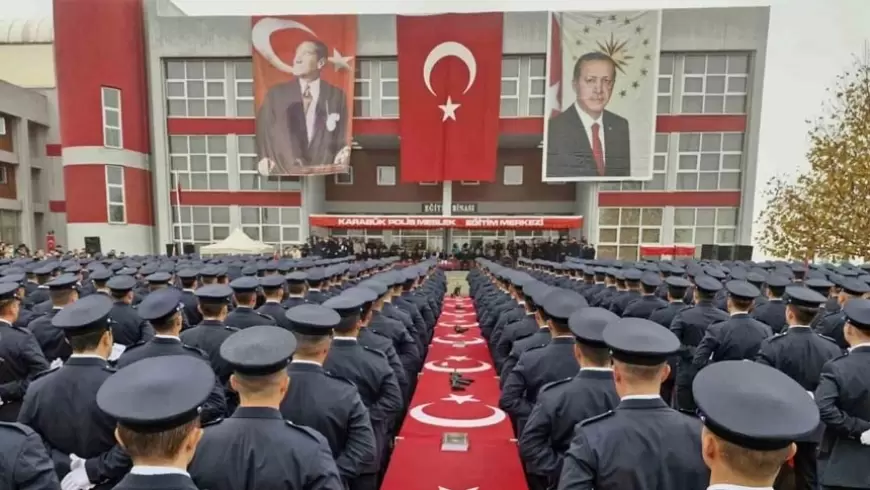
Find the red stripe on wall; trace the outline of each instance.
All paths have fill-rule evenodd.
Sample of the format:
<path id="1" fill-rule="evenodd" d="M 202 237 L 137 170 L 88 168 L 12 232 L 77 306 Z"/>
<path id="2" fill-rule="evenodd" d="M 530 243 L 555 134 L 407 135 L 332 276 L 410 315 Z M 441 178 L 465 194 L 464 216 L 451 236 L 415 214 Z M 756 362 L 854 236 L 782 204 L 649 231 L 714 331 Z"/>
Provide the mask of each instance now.
<path id="1" fill-rule="evenodd" d="M 62 156 L 61 148 L 62 150 L 61 144 L 46 144 L 45 150 L 46 156 L 51 157 L 58 157 Z"/>
<path id="2" fill-rule="evenodd" d="M 66 213 L 66 202 L 62 200 L 50 200 L 48 204 L 50 212 L 61 213 Z"/>
<path id="3" fill-rule="evenodd" d="M 183 190 L 179 193 L 172 190 L 170 198 L 173 204 L 178 203 L 180 193 L 181 205 L 190 206 L 228 206 L 232 205 L 286 207 L 300 206 L 302 202 L 301 192 L 285 191 L 276 192 L 262 191 L 241 191 L 237 192 L 223 191 L 193 191 Z"/>
<path id="4" fill-rule="evenodd" d="M 666 133 L 679 132 L 744 132 L 746 127 L 746 115 L 659 115 L 656 122 L 656 132 Z M 168 118 L 167 123 L 168 134 L 185 135 L 255 134 L 255 120 L 251 118 Z M 539 117 L 520 117 L 518 118 L 503 118 L 499 120 L 500 135 L 543 135 L 544 119 Z M 399 119 L 379 119 L 357 118 L 353 122 L 353 131 L 355 135 L 398 135 Z"/>
<path id="5" fill-rule="evenodd" d="M 64 176 L 67 217 L 67 223 L 108 223 L 107 196 L 105 165 L 99 164 L 92 165 L 72 165 L 64 166 L 63 170 Z"/>
<path id="6" fill-rule="evenodd" d="M 126 219 L 128 224 L 133 224 L 149 226 L 154 226 L 152 193 L 151 172 L 147 170 L 128 167 L 124 167 L 124 184 L 126 211 Z"/>
<path id="7" fill-rule="evenodd" d="M 709 191 L 655 192 L 643 191 L 645 192 L 599 192 L 598 203 L 600 207 L 662 207 L 666 206 L 683 207 L 740 207 L 741 191 Z"/>

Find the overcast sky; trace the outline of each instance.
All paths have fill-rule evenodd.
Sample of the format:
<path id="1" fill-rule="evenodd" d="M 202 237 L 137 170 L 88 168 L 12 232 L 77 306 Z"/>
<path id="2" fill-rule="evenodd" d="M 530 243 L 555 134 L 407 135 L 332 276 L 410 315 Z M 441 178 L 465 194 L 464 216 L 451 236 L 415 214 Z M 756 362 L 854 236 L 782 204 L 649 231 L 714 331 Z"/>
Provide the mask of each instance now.
<path id="1" fill-rule="evenodd" d="M 409 13 L 428 13 L 439 11 L 503 10 L 509 11 L 574 10 L 580 5 L 586 10 L 606 10 L 640 8 L 679 8 L 684 7 L 768 5 L 772 8 L 762 104 L 756 207 L 756 218 L 764 205 L 761 199 L 767 180 L 776 175 L 793 175 L 806 167 L 807 125 L 805 121 L 818 115 L 825 96 L 825 90 L 851 62 L 854 55 L 862 52 L 864 43 L 870 40 L 870 0 L 586 0 L 579 5 L 576 0 L 442 0 L 322 0 L 318 2 L 290 2 L 286 0 L 173 0 L 187 13 L 197 15 L 249 15 L 253 13 L 328 13 L 343 12 L 376 13 L 394 12 Z M 0 18 L 37 18 L 51 15 L 51 0 L 0 0 Z M 298 10 L 286 11 L 291 5 Z M 300 12 L 299 6 L 310 10 Z"/>

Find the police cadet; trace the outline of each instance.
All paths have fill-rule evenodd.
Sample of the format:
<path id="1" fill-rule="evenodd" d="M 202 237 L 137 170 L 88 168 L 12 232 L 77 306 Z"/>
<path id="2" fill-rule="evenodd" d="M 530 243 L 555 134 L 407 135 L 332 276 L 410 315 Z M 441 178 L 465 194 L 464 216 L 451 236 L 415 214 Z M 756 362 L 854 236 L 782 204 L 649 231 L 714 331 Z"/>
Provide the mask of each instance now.
<path id="1" fill-rule="evenodd" d="M 619 316 L 621 316 L 628 305 L 635 300 L 641 297 L 640 288 L 640 284 L 643 274 L 641 271 L 635 268 L 631 268 L 623 271 L 623 276 L 626 287 L 626 289 L 617 296 L 614 296 L 610 304 L 610 310 Z"/>
<path id="2" fill-rule="evenodd" d="M 235 328 L 224 324 L 232 291 L 229 286 L 222 284 L 213 284 L 196 289 L 196 295 L 199 302 L 199 308 L 204 320 L 197 326 L 181 332 L 180 339 L 182 343 L 198 348 L 205 352 L 212 367 L 223 385 L 226 386 L 231 374 L 231 370 L 219 353 L 220 346 L 226 338 L 239 330 Z M 228 398 L 228 405 L 232 408 L 233 398 Z"/>
<path id="3" fill-rule="evenodd" d="M 417 289 L 419 278 L 425 275 L 425 269 L 419 266 L 409 267 L 402 271 L 404 280 L 401 286 L 400 298 L 415 305 L 420 313 L 424 324 L 427 329 L 431 337 L 427 340 L 427 345 L 431 338 L 432 329 L 436 323 L 437 320 L 428 299 L 417 293 Z"/>
<path id="4" fill-rule="evenodd" d="M 348 484 L 358 477 L 376 459 L 376 443 L 368 411 L 362 402 L 358 391 L 352 382 L 331 373 L 322 367 L 329 351 L 333 329 L 341 323 L 341 317 L 335 311 L 319 305 L 307 304 L 288 309 L 286 315 L 291 322 L 297 341 L 297 349 L 288 369 L 292 381 L 290 387 L 280 405 L 280 410 L 285 418 L 318 431 L 327 439 L 340 474 L 344 482 Z"/>
<path id="5" fill-rule="evenodd" d="M 8 274 L 0 278 L 0 284 L 7 283 L 14 283 L 18 288 L 15 294 L 20 298 L 26 298 L 25 275 L 21 273 L 15 273 L 13 274 Z M 14 323 L 14 326 L 25 328 L 37 315 L 29 310 L 26 308 L 19 308 L 19 314 L 17 319 Z"/>
<path id="6" fill-rule="evenodd" d="M 108 367 L 107 359 L 112 350 L 113 338 L 110 326 L 111 299 L 103 295 L 95 294 L 76 301 L 53 317 L 52 324 L 63 332 L 72 348 L 72 355 L 63 366 L 44 372 L 32 382 L 24 399 L 18 421 L 31 427 L 41 435 L 50 451 L 64 488 L 80 488 L 95 484 L 97 489 L 112 488 L 129 470 L 131 462 L 124 450 L 116 444 L 114 436 L 115 420 L 97 408 L 95 402 L 99 388 L 115 371 Z"/>
<path id="7" fill-rule="evenodd" d="M 547 317 L 547 324 L 552 337 L 547 343 L 532 347 L 521 354 L 515 366 L 507 376 L 503 386 L 499 402 L 499 406 L 513 417 L 517 428 L 517 436 L 521 435 L 526 421 L 537 399 L 538 392 L 545 384 L 576 375 L 578 369 L 574 353 L 574 339 L 568 324 L 570 316 L 577 310 L 588 306 L 584 298 L 578 293 L 563 289 L 558 289 L 546 297 L 542 306 Z"/>
<path id="8" fill-rule="evenodd" d="M 296 346 L 294 335 L 285 329 L 270 326 L 252 326 L 226 340 L 220 348 L 221 354 L 232 367 L 234 372 L 230 379 L 231 386 L 240 395 L 240 404 L 231 417 L 204 425 L 204 433 L 189 468 L 191 476 L 198 487 L 211 490 L 252 490 L 272 488 L 343 490 L 343 486 L 326 439 L 312 428 L 296 425 L 284 419 L 278 408 L 288 389 L 290 382 L 286 368 Z"/>
<path id="9" fill-rule="evenodd" d="M 244 329 L 251 326 L 262 325 L 276 325 L 275 319 L 268 315 L 259 312 L 254 309 L 257 301 L 257 290 L 259 287 L 259 280 L 255 277 L 243 276 L 230 282 L 229 286 L 232 288 L 236 306 L 234 310 L 228 314 L 225 320 L 225 324 L 240 329 Z"/>
<path id="10" fill-rule="evenodd" d="M 50 300 L 46 283 L 53 279 L 56 269 L 56 263 L 49 263 L 34 269 L 34 274 L 38 283 L 37 289 L 28 292 L 27 297 L 24 301 L 25 306 L 32 309 L 35 305 Z"/>
<path id="11" fill-rule="evenodd" d="M 622 317 L 632 317 L 648 319 L 654 312 L 667 306 L 668 302 L 656 296 L 656 292 L 663 282 L 660 276 L 654 272 L 648 271 L 642 273 L 640 280 L 640 296 L 626 305 L 622 313 Z"/>
<path id="12" fill-rule="evenodd" d="M 751 313 L 752 317 L 770 326 L 775 333 L 779 333 L 789 326 L 786 321 L 786 306 L 783 298 L 786 288 L 792 282 L 787 278 L 778 274 L 772 274 L 766 279 L 767 289 L 767 302 L 756 306 Z"/>
<path id="13" fill-rule="evenodd" d="M 675 378 L 675 390 L 676 408 L 692 414 L 696 408 L 692 396 L 691 385 L 695 372 L 693 365 L 693 360 L 696 348 L 704 337 L 709 326 L 729 319 L 729 314 L 713 306 L 713 298 L 723 286 L 719 281 L 707 275 L 699 274 L 694 277 L 694 305 L 678 312 L 669 328 L 676 336 L 681 344 L 679 352 L 680 357 Z"/>
<path id="14" fill-rule="evenodd" d="M 308 270 L 306 280 L 308 287 L 305 297 L 306 303 L 316 304 L 320 304 L 328 298 L 328 295 L 320 289 L 326 278 L 324 270 L 321 268 L 313 268 Z"/>
<path id="15" fill-rule="evenodd" d="M 628 318 L 609 323 L 604 329 L 603 340 L 611 350 L 615 388 L 621 400 L 614 410 L 581 422 L 565 456 L 558 488 L 562 490 L 583 489 L 609 490 L 684 489 L 702 489 L 707 485 L 709 473 L 701 456 L 701 425 L 699 420 L 672 409 L 659 396 L 661 383 L 668 375 L 667 357 L 680 349 L 680 342 L 672 332 L 644 319 Z"/>
<path id="16" fill-rule="evenodd" d="M 52 308 L 45 314 L 33 320 L 28 327 L 34 334 L 45 357 L 50 363 L 59 359 L 63 363 L 71 354 L 71 349 L 65 338 L 63 331 L 53 326 L 51 320 L 59 311 L 78 300 L 77 281 L 74 276 L 62 275 L 47 283 Z"/>
<path id="17" fill-rule="evenodd" d="M 620 400 L 615 389 L 610 361 L 610 352 L 603 340 L 603 331 L 607 324 L 620 319 L 612 312 L 599 308 L 583 308 L 573 313 L 569 320 L 569 326 L 575 340 L 574 354 L 580 369 L 577 375 L 543 386 L 519 440 L 519 449 L 533 488 L 545 489 L 557 485 L 563 458 L 573 437 L 575 425 L 586 419 L 597 416 L 616 407 Z"/>
<path id="18" fill-rule="evenodd" d="M 155 335 L 152 327 L 146 322 L 132 306 L 133 296 L 133 290 L 136 284 L 135 280 L 130 276 L 115 276 L 106 283 L 114 302 L 111 313 L 113 337 L 116 343 L 126 347 L 141 341 L 147 341 Z"/>
<path id="19" fill-rule="evenodd" d="M 283 275 L 273 274 L 262 277 L 258 280 L 265 298 L 263 305 L 256 310 L 257 314 L 265 315 L 273 319 L 276 325 L 277 325 L 290 331 L 290 323 L 285 314 L 286 310 L 281 304 L 284 294 L 285 279 Z"/>
<path id="20" fill-rule="evenodd" d="M 358 389 L 361 400 L 368 409 L 372 426 L 377 444 L 377 456 L 368 467 L 362 469 L 360 476 L 350 482 L 351 489 L 366 490 L 376 490 L 378 486 L 378 476 L 389 445 L 389 435 L 393 433 L 393 428 L 403 409 L 403 395 L 395 375 L 390 366 L 385 354 L 359 343 L 358 338 L 361 330 L 362 310 L 365 299 L 350 292 L 335 296 L 325 301 L 322 305 L 336 311 L 341 317 L 341 322 L 334 328 L 335 334 L 324 365 L 325 369 L 354 383 Z"/>
<path id="21" fill-rule="evenodd" d="M 823 364 L 841 355 L 842 351 L 833 339 L 814 333 L 808 325 L 818 313 L 819 308 L 827 298 L 809 288 L 796 286 L 786 288 L 787 303 L 785 312 L 788 328 L 783 332 L 763 342 L 756 358 L 757 362 L 770 366 L 782 372 L 802 386 L 805 391 L 813 393 L 819 385 Z M 794 470 L 797 489 L 818 489 L 817 455 L 821 432 L 796 442 L 797 451 L 794 458 Z"/>
<path id="22" fill-rule="evenodd" d="M 845 338 L 844 333 L 844 326 L 847 320 L 846 313 L 842 310 L 838 312 L 825 317 L 821 320 L 816 328 L 818 332 L 834 339 L 841 348 L 845 349 L 849 347 L 848 342 Z M 842 309 L 852 300 L 857 299 L 870 292 L 870 285 L 856 278 L 846 277 L 839 283 L 841 290 L 838 301 Z"/>
<path id="23" fill-rule="evenodd" d="M 769 326 L 751 317 L 749 311 L 752 307 L 755 299 L 760 293 L 758 289 L 746 281 L 740 280 L 731 280 L 724 285 L 727 292 L 726 303 L 730 318 L 723 322 L 712 324 L 707 330 L 703 338 L 697 347 L 692 362 L 693 368 L 696 372 L 709 363 L 730 360 L 751 360 L 755 358 L 763 341 L 772 336 L 773 332 Z"/>
<path id="24" fill-rule="evenodd" d="M 781 467 L 795 452 L 794 441 L 799 440 L 815 430 L 819 423 L 819 415 L 810 397 L 800 385 L 774 369 L 754 363 L 735 361 L 726 361 L 711 365 L 700 371 L 693 383 L 693 392 L 704 427 L 702 434 L 702 456 L 710 471 L 709 490 L 773 490 L 774 481 Z M 684 486 L 678 488 L 702 488 Z"/>
<path id="25" fill-rule="evenodd" d="M 850 346 L 848 353 L 830 361 L 823 366 L 820 382 L 815 392 L 815 398 L 822 420 L 826 425 L 826 438 L 830 435 L 832 442 L 829 456 L 821 473 L 820 483 L 827 490 L 870 487 L 870 467 L 866 464 L 870 459 L 870 404 L 867 397 L 870 392 L 870 299 L 851 299 L 842 307 L 846 320 L 843 330 L 843 336 Z"/>
<path id="26" fill-rule="evenodd" d="M 182 295 L 181 300 L 184 306 L 184 313 L 191 325 L 196 325 L 200 323 L 202 318 L 197 307 L 197 300 L 195 294 L 196 286 L 197 288 L 198 273 L 195 269 L 189 268 L 184 268 L 175 273 L 181 284 Z"/>
<path id="27" fill-rule="evenodd" d="M 90 275 L 95 288 L 95 293 L 103 294 L 111 297 L 111 292 L 106 283 L 115 275 L 109 268 L 101 268 L 93 271 Z"/>
<path id="28" fill-rule="evenodd" d="M 37 374 L 49 368 L 49 364 L 46 360 L 36 338 L 29 329 L 13 326 L 21 308 L 21 298 L 17 295 L 18 285 L 14 283 L 2 283 L 0 287 L 0 421 L 15 422 L 23 399 L 31 381 Z"/>
<path id="29" fill-rule="evenodd" d="M 352 295 L 361 301 L 360 320 L 360 329 L 357 339 L 360 345 L 382 352 L 385 356 L 391 369 L 395 375 L 402 394 L 402 398 L 406 403 L 410 398 L 410 387 L 404 367 L 392 341 L 389 337 L 380 333 L 376 327 L 372 327 L 370 323 L 373 312 L 372 307 L 377 298 L 376 293 L 369 288 L 361 287 L 353 287 L 345 290 L 342 295 Z M 345 310 L 337 310 L 342 315 Z"/>
<path id="30" fill-rule="evenodd" d="M 183 344 L 179 337 L 182 327 L 182 294 L 177 288 L 166 288 L 154 292 L 145 297 L 138 307 L 139 314 L 153 326 L 156 335 L 147 342 L 141 341 L 127 348 L 116 363 L 116 367 L 120 369 L 143 359 L 174 355 L 187 355 L 208 361 L 208 356 L 203 350 Z M 219 380 L 215 376 L 215 385 L 208 399 L 204 402 L 201 415 L 202 421 L 207 422 L 223 417 L 227 410 L 226 401 L 223 388 Z"/>
<path id="31" fill-rule="evenodd" d="M 132 459 L 133 465 L 128 474 L 115 486 L 113 490 L 199 490 L 186 471 L 203 432 L 200 426 L 200 408 L 208 396 L 213 384 L 214 375 L 207 363 L 191 356 L 166 356 L 143 360 L 123 368 L 107 379 L 97 393 L 97 404 L 102 411 L 117 421 L 116 438 Z"/>
<path id="32" fill-rule="evenodd" d="M 536 346 L 543 345 L 549 342 L 551 335 L 546 313 L 543 304 L 551 294 L 562 290 L 544 285 L 544 287 L 538 288 L 536 287 L 529 291 L 529 298 L 536 304 L 535 316 L 538 326 L 537 330 L 532 334 L 522 338 L 517 339 L 514 343 L 508 356 L 502 364 L 500 372 L 500 386 L 503 386 L 509 375 L 516 365 L 519 359 L 524 352 L 529 349 Z"/>
<path id="33" fill-rule="evenodd" d="M 515 342 L 533 334 L 540 328 L 536 315 L 537 306 L 534 302 L 532 295 L 550 287 L 539 281 L 533 280 L 525 282 L 518 293 L 521 295 L 524 314 L 521 318 L 506 325 L 494 341 L 492 355 L 495 366 L 497 372 L 501 372 L 502 367 L 510 355 Z"/>
<path id="34" fill-rule="evenodd" d="M 296 271 L 288 274 L 285 277 L 287 285 L 287 298 L 282 302 L 282 306 L 286 309 L 306 303 L 307 279 L 307 273 L 300 271 Z"/>
<path id="35" fill-rule="evenodd" d="M 522 272 L 506 270 L 506 283 L 508 287 L 508 291 L 511 295 L 514 301 L 507 303 L 507 307 L 499 312 L 498 317 L 488 339 L 493 356 L 495 359 L 495 349 L 501 342 L 501 338 L 504 334 L 507 326 L 522 319 L 527 315 L 527 311 L 525 307 L 525 297 L 523 291 L 524 285 L 539 281 Z M 509 348 L 496 364 L 499 365 L 509 353 Z"/>
<path id="36" fill-rule="evenodd" d="M 429 344 L 429 328 L 423 318 L 422 314 L 416 304 L 403 297 L 403 287 L 410 274 L 406 274 L 407 269 L 392 271 L 392 285 L 390 302 L 398 309 L 406 313 L 410 318 L 424 358 Z M 411 269 L 414 279 L 416 279 L 416 273 Z"/>
<path id="37" fill-rule="evenodd" d="M 423 357 L 420 353 L 417 342 L 407 330 L 402 322 L 386 316 L 383 312 L 384 303 L 389 291 L 388 287 L 381 281 L 371 279 L 361 282 L 359 286 L 368 288 L 377 294 L 377 299 L 371 307 L 371 318 L 369 322 L 370 327 L 376 330 L 378 334 L 388 337 L 392 342 L 405 370 L 411 393 L 416 383 L 417 374 L 420 369 Z"/>
<path id="38" fill-rule="evenodd" d="M 0 488 L 7 490 L 61 490 L 60 484 L 53 463 L 49 456 L 41 438 L 35 431 L 26 425 L 15 423 L 0 422 Z"/>

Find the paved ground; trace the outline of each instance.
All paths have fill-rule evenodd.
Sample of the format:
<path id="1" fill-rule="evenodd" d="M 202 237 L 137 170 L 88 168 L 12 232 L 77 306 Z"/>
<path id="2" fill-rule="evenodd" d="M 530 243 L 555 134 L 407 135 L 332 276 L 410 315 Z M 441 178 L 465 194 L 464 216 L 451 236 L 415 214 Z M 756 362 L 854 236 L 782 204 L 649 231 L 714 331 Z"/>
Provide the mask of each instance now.
<path id="1" fill-rule="evenodd" d="M 448 271 L 446 273 L 448 284 L 447 293 L 451 295 L 453 291 L 457 286 L 461 288 L 461 295 L 466 296 L 469 294 L 468 288 L 468 284 L 466 281 L 467 271 Z"/>

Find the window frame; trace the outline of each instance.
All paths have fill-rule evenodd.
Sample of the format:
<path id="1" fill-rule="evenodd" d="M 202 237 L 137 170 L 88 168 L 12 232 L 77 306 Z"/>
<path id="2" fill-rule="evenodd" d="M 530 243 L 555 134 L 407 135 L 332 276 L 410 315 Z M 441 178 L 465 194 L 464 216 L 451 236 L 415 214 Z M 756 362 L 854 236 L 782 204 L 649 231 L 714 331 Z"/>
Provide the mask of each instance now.
<path id="1" fill-rule="evenodd" d="M 520 186 L 524 185 L 524 173 L 525 165 L 504 165 L 503 168 L 503 182 L 502 182 L 504 186 Z M 513 179 L 509 180 L 509 171 L 519 171 L 518 178 Z"/>
<path id="2" fill-rule="evenodd" d="M 346 172 L 341 172 L 334 174 L 333 178 L 335 185 L 349 186 L 354 184 L 354 170 L 352 166 L 348 166 Z M 341 180 L 340 177 L 345 177 L 344 181 Z"/>
<path id="3" fill-rule="evenodd" d="M 101 100 L 103 139 L 103 145 L 105 148 L 118 149 L 123 149 L 124 145 L 123 136 L 123 113 L 122 90 L 114 87 L 106 86 L 101 86 Z M 107 93 L 114 92 L 118 102 L 117 107 L 112 107 L 107 104 Z M 117 126 L 110 125 L 107 119 L 107 114 L 112 113 L 117 115 L 118 122 Z M 110 144 L 108 136 L 110 132 L 117 132 L 118 138 L 118 144 L 114 145 Z"/>
<path id="4" fill-rule="evenodd" d="M 174 135 L 169 135 L 169 167 L 172 177 L 172 189 L 179 187 L 178 180 L 181 176 L 180 186 L 182 190 L 201 191 L 231 191 L 232 174 L 231 170 L 229 141 L 230 135 L 201 135 L 197 134 L 185 135 Z M 224 138 L 224 146 L 223 153 L 211 152 L 209 141 L 218 138 Z M 193 170 L 192 162 L 195 157 L 205 157 L 206 170 Z M 224 170 L 212 170 L 212 158 L 222 158 L 227 163 Z M 207 185 L 204 189 L 193 186 L 194 176 L 205 175 Z M 193 138 L 203 138 L 203 152 L 193 151 L 191 143 Z M 216 187 L 212 185 L 213 178 L 219 176 L 226 176 L 226 187 Z M 174 158 L 186 158 L 186 170 L 181 170 L 174 168 Z M 173 147 L 173 140 L 184 137 L 184 154 Z M 236 163 L 237 170 L 240 180 L 243 173 L 250 173 L 241 171 L 241 154 L 237 152 Z"/>
<path id="5" fill-rule="evenodd" d="M 641 248 L 645 246 L 654 246 L 662 244 L 665 227 L 665 219 L 666 207 L 608 207 L 599 207 L 598 226 L 598 235 L 595 243 L 600 254 L 602 249 L 606 251 L 613 249 L 613 257 L 622 260 L 637 260 L 641 255 Z M 602 224 L 602 214 L 616 209 L 618 214 L 616 224 Z M 637 230 L 637 243 L 623 243 L 623 230 Z M 622 222 L 628 211 L 637 211 L 637 225 Z M 658 231 L 658 242 L 644 240 L 644 231 Z M 658 211 L 658 224 L 644 222 L 648 212 Z M 602 232 L 612 232 L 615 231 L 615 241 L 602 241 Z M 623 249 L 636 249 L 634 259 L 622 253 Z M 600 255 L 606 259 L 608 254 Z"/>
<path id="6" fill-rule="evenodd" d="M 199 246 L 211 244 L 224 239 L 232 233 L 232 206 L 181 206 L 175 205 L 171 207 L 172 215 L 172 234 L 174 241 L 181 243 L 191 243 Z M 208 222 L 199 222 L 194 220 L 194 209 L 203 209 L 207 209 L 208 217 Z M 205 240 L 197 239 L 195 234 L 196 228 L 201 226 L 208 226 L 209 232 L 209 239 Z M 228 218 L 226 222 L 215 222 L 214 215 L 216 209 L 226 210 Z M 215 228 L 224 228 L 226 232 L 226 236 L 222 235 L 216 235 Z M 184 238 L 184 229 L 189 230 L 189 238 Z M 189 221 L 184 218 L 187 213 L 191 216 Z M 217 238 L 221 236 L 224 238 Z"/>
<path id="7" fill-rule="evenodd" d="M 681 69 L 679 107 L 679 114 L 708 115 L 742 115 L 748 113 L 750 85 L 752 70 L 753 53 L 744 51 L 713 52 L 683 53 L 680 57 L 680 65 Z M 687 67 L 689 62 L 700 58 L 704 57 L 704 68 L 703 73 L 688 73 Z M 685 110 L 687 97 L 701 98 L 701 107 L 700 112 Z M 709 92 L 710 79 L 722 76 L 724 85 L 721 92 Z M 725 58 L 725 66 L 721 73 L 717 71 L 711 71 L 710 61 L 717 58 Z M 729 98 L 742 98 L 742 107 L 741 111 L 728 110 L 728 104 Z M 731 79 L 744 79 L 744 91 L 729 91 Z M 722 97 L 721 110 L 708 110 L 708 99 Z M 738 58 L 745 59 L 746 70 L 732 71 L 731 64 Z M 687 80 L 700 80 L 701 86 L 700 91 L 687 90 Z"/>
<path id="8" fill-rule="evenodd" d="M 105 165 L 104 174 L 106 189 L 107 224 L 120 225 L 127 224 L 126 202 L 125 179 L 125 168 L 121 165 Z M 119 170 L 120 180 L 120 184 L 110 182 L 110 172 Z M 121 197 L 121 201 L 113 201 L 111 193 L 111 189 L 120 189 Z M 117 220 L 113 219 L 112 209 L 120 207 L 122 214 L 122 220 Z"/>
<path id="9" fill-rule="evenodd" d="M 680 133 L 677 138 L 678 142 L 677 146 L 674 191 L 739 191 L 742 187 L 743 170 L 745 165 L 745 156 L 746 134 L 739 132 L 709 132 L 699 133 Z M 706 170 L 702 168 L 703 157 L 715 154 L 718 158 L 716 170 Z M 730 135 L 738 135 L 741 139 L 740 150 L 726 149 L 726 138 Z M 701 182 L 704 175 L 716 175 L 716 188 L 702 188 Z M 739 165 L 737 169 L 725 168 L 725 161 L 728 156 L 739 156 Z M 723 175 L 737 175 L 737 186 L 729 187 L 723 187 Z M 696 165 L 693 169 L 681 169 L 681 161 L 684 156 L 693 157 Z M 681 176 L 696 175 L 694 187 L 681 187 Z M 682 140 L 684 138 L 698 138 L 697 149 L 685 149 Z M 705 137 L 708 141 L 710 137 L 717 137 L 719 141 L 717 150 L 705 149 Z"/>
<path id="10" fill-rule="evenodd" d="M 376 186 L 393 186 L 397 185 L 396 172 L 396 167 L 389 165 L 377 165 L 376 168 Z M 385 181 L 382 177 L 382 171 L 386 171 L 386 169 L 390 169 L 389 171 L 392 176 L 389 182 Z"/>
<path id="11" fill-rule="evenodd" d="M 700 246 L 709 243 L 697 243 L 697 234 L 698 228 L 707 229 L 712 229 L 713 239 L 709 244 L 722 245 L 734 245 L 738 243 L 739 211 L 739 207 L 689 207 L 682 206 L 678 207 L 674 207 L 674 215 L 672 235 L 674 245 Z M 691 209 L 693 218 L 692 225 L 685 225 L 677 224 L 677 213 Z M 698 211 L 714 211 L 712 225 L 698 225 Z M 733 211 L 734 215 L 734 224 L 720 224 L 720 212 L 725 211 Z M 733 232 L 733 240 L 729 241 L 719 241 L 719 232 L 729 230 Z M 677 240 L 677 234 L 686 231 L 691 231 L 691 241 Z"/>
<path id="12" fill-rule="evenodd" d="M 302 236 L 302 208 L 297 206 L 239 206 L 239 227 L 248 235 L 255 239 L 274 246 L 282 250 L 286 247 L 301 244 L 304 240 Z M 279 236 L 279 241 L 266 240 L 263 234 L 266 227 L 271 228 L 277 228 Z M 298 219 L 296 223 L 286 222 L 283 220 L 286 210 L 294 210 Z M 245 220 L 245 215 L 246 211 L 252 211 L 256 213 L 257 219 L 257 223 L 249 222 Z M 265 218 L 268 212 L 273 212 L 277 213 L 278 219 L 278 223 L 268 223 Z M 295 230 L 296 240 L 284 240 L 286 230 Z M 256 234 L 250 232 L 256 229 Z"/>
<path id="13" fill-rule="evenodd" d="M 185 58 L 165 58 L 163 65 L 163 79 L 165 95 L 165 105 L 167 118 L 223 119 L 236 116 L 237 97 L 235 93 L 236 86 L 235 82 L 236 62 L 245 62 L 249 59 L 233 59 Z M 189 91 L 190 83 L 202 82 L 202 96 L 190 96 Z M 171 77 L 171 67 L 176 63 L 180 63 L 184 70 L 184 78 Z M 209 108 L 209 101 L 220 101 L 223 105 L 223 112 L 212 114 Z M 223 74 L 221 78 L 210 77 L 208 67 L 222 65 Z M 184 114 L 174 114 L 172 108 L 172 101 L 182 101 L 184 105 Z M 209 83 L 220 84 L 222 88 L 222 95 L 209 95 Z M 202 115 L 192 115 L 191 107 L 191 103 L 202 102 Z M 198 74 L 191 75 L 190 67 L 196 64 L 202 64 L 202 78 L 196 78 Z M 183 88 L 183 95 L 172 95 L 169 87 L 179 83 Z M 233 89 L 231 94 L 229 88 Z"/>

